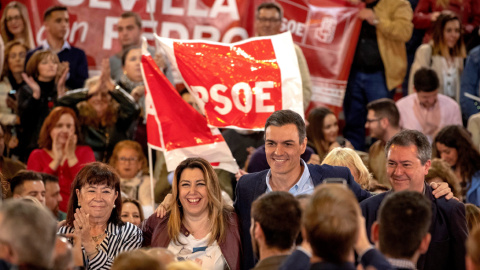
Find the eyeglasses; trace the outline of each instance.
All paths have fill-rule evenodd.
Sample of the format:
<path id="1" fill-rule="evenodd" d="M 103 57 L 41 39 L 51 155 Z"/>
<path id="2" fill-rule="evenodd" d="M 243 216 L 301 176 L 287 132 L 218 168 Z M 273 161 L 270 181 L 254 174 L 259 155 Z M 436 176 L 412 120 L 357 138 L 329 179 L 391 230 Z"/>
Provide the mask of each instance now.
<path id="1" fill-rule="evenodd" d="M 119 157 L 118 160 L 122 162 L 135 162 L 139 160 L 139 158 L 137 157 Z"/>
<path id="2" fill-rule="evenodd" d="M 14 59 L 18 58 L 16 57 L 21 58 L 26 58 L 26 52 L 14 53 L 13 54 L 12 52 L 8 54 L 8 58 L 13 60 Z"/>
<path id="3" fill-rule="evenodd" d="M 264 23 L 268 22 L 273 23 L 277 23 L 281 21 L 281 19 L 279 18 L 270 18 L 258 17 L 256 18 L 259 22 Z"/>
<path id="4" fill-rule="evenodd" d="M 20 20 L 23 18 L 19 15 L 14 15 L 16 16 L 6 17 L 6 21 L 9 22 L 13 21 L 14 20 Z"/>
<path id="5" fill-rule="evenodd" d="M 369 123 L 375 122 L 380 120 L 383 118 L 377 118 L 375 119 L 367 119 L 366 122 Z"/>

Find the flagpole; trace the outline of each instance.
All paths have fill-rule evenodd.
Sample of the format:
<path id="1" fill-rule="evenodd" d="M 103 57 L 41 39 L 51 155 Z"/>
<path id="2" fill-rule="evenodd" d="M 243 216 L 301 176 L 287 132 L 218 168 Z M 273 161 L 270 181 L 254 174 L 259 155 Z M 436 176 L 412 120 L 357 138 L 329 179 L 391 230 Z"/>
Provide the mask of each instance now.
<path id="1" fill-rule="evenodd" d="M 148 149 L 148 153 L 149 171 L 150 177 L 151 193 L 152 205 L 154 211 L 155 209 L 155 205 L 154 192 L 154 188 L 153 171 L 153 167 L 152 152 L 152 148 L 151 148 L 149 143 L 147 143 Z"/>

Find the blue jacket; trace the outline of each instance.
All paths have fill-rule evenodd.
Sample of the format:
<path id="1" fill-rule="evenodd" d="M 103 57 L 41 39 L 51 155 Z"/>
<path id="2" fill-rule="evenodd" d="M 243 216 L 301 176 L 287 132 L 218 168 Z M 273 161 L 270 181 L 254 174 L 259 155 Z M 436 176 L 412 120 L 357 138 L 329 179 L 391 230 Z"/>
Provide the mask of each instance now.
<path id="1" fill-rule="evenodd" d="M 471 182 L 466 195 L 466 202 L 469 203 L 475 204 L 476 206 L 480 206 L 480 171 L 477 171 L 473 176 L 471 180 Z"/>
<path id="2" fill-rule="evenodd" d="M 267 188 L 266 181 L 266 177 L 269 170 L 265 170 L 260 172 L 248 174 L 241 177 L 237 183 L 236 192 L 236 198 L 234 206 L 240 221 L 240 228 L 244 257 L 242 269 L 250 269 L 254 267 L 255 263 L 249 231 L 251 222 L 250 212 L 251 210 L 251 205 L 255 199 L 266 192 Z M 354 180 L 348 168 L 344 167 L 335 167 L 327 165 L 313 165 L 307 164 L 308 168 L 314 184 L 315 186 L 322 183 L 325 178 L 342 178 L 346 180 L 349 187 L 354 192 L 359 202 L 371 196 L 369 192 L 361 189 L 361 188 Z"/>
<path id="3" fill-rule="evenodd" d="M 480 46 L 477 46 L 472 50 L 467 58 L 464 70 L 461 78 L 460 97 L 460 104 L 464 121 L 467 121 L 470 116 L 479 112 L 480 112 L 480 102 L 476 102 L 463 94 L 469 93 L 477 97 L 480 97 L 479 89 L 480 85 Z"/>
<path id="4" fill-rule="evenodd" d="M 429 248 L 426 254 L 422 255 L 417 262 L 417 268 L 421 270 L 438 270 L 465 269 L 465 242 L 468 236 L 468 232 L 465 215 L 465 205 L 453 199 L 447 201 L 444 197 L 437 199 L 432 195 L 432 188 L 426 184 L 425 196 L 432 202 L 432 223 L 429 231 L 432 237 Z M 372 225 L 377 219 L 378 212 L 380 205 L 385 197 L 392 193 L 392 190 L 372 197 L 360 203 L 363 215 L 365 217 L 368 236 L 370 240 L 370 230 Z"/>

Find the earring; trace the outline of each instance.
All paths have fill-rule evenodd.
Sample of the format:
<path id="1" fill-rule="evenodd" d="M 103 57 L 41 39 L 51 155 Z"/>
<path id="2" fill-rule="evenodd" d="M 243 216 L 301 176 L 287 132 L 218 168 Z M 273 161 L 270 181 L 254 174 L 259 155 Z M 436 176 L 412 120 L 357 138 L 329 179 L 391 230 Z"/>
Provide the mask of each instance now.
<path id="1" fill-rule="evenodd" d="M 116 205 L 114 204 L 113 208 L 116 208 Z"/>
<path id="2" fill-rule="evenodd" d="M 81 207 L 81 205 L 79 201 L 78 203 L 78 207 Z"/>

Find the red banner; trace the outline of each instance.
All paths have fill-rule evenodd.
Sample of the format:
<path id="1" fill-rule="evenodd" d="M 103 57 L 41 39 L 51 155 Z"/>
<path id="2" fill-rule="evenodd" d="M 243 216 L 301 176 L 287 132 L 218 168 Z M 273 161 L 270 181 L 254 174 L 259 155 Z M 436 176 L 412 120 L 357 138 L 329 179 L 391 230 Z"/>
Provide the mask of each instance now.
<path id="1" fill-rule="evenodd" d="M 149 56 L 147 50 L 144 49 L 142 60 L 142 70 L 145 82 L 146 98 L 147 132 L 148 142 L 153 148 L 164 152 L 166 162 L 168 171 L 172 171 L 177 167 L 180 162 L 189 157 L 202 157 L 211 163 L 213 167 L 220 168 L 237 174 L 238 166 L 221 134 L 217 128 L 209 128 L 206 119 L 191 106 L 184 101 L 156 65 L 151 56 Z"/>
<path id="2" fill-rule="evenodd" d="M 143 29 L 148 40 L 153 45 L 153 31 L 163 37 L 182 39 L 201 39 L 225 43 L 236 42 L 247 38 L 253 35 L 253 26 L 256 6 L 265 0 L 111 0 L 27 0 L 22 2 L 28 6 L 37 45 L 43 40 L 42 14 L 50 5 L 66 5 L 70 15 L 70 30 L 66 38 L 71 44 L 85 50 L 91 70 L 95 70 L 102 58 L 107 58 L 120 50 L 116 25 L 121 13 L 132 10 L 140 14 L 143 20 Z M 284 8 L 284 18 L 282 24 L 282 31 L 289 30 L 292 34 L 294 42 L 301 47 L 307 60 L 312 78 L 312 100 L 316 104 L 323 104 L 341 106 L 345 88 L 360 28 L 360 24 L 356 16 L 359 9 L 343 0 L 276 0 Z M 12 0 L 2 0 L 3 6 Z"/>
<path id="3" fill-rule="evenodd" d="M 238 43 L 228 44 L 199 41 L 186 41 L 163 38 L 158 38 L 160 43 L 165 50 L 171 62 L 180 72 L 187 87 L 196 99 L 197 103 L 207 119 L 209 124 L 216 127 L 262 130 L 267 119 L 275 110 L 290 109 L 303 115 L 302 91 L 300 74 L 293 43 L 289 32 L 273 36 L 253 38 Z"/>

